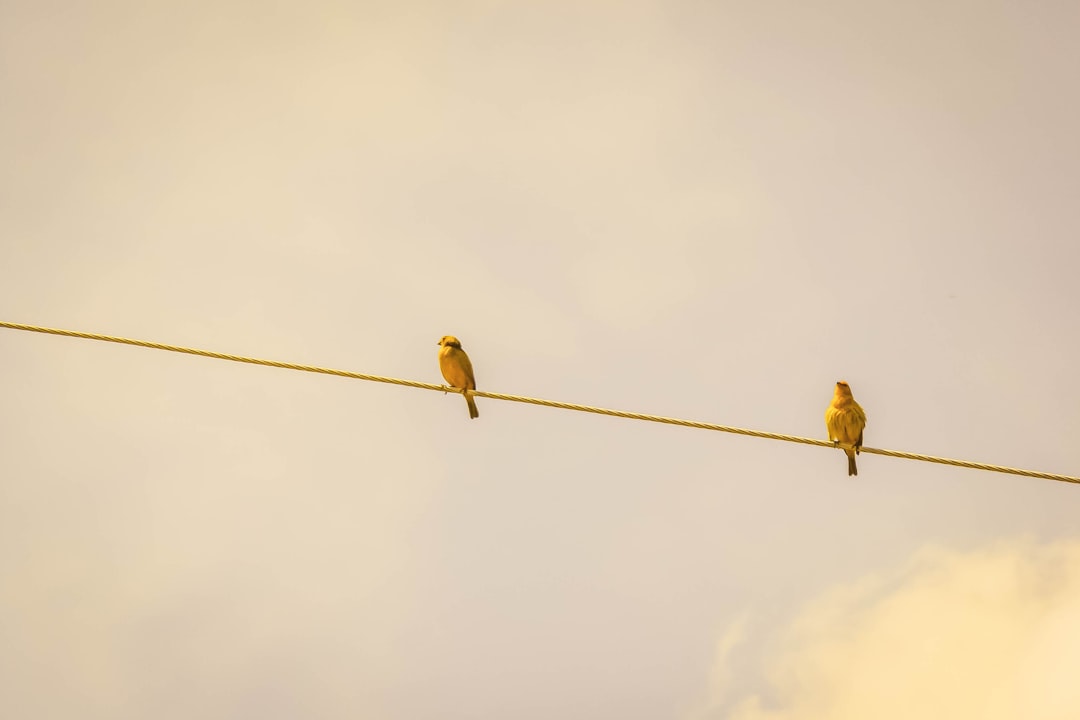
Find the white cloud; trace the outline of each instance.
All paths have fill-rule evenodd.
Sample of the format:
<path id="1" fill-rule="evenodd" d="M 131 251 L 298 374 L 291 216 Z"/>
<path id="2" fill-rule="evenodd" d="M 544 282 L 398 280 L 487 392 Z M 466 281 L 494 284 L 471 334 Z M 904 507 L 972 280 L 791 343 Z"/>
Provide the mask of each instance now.
<path id="1" fill-rule="evenodd" d="M 1072 675 L 1080 663 L 1080 540 L 1040 545 L 1024 539 L 966 553 L 926 547 L 898 572 L 873 576 L 833 590 L 808 605 L 791 625 L 766 641 L 765 648 L 777 648 L 764 660 L 763 677 L 754 690 L 735 696 L 728 692 L 732 670 L 730 632 L 718 644 L 709 709 L 698 716 L 736 720 L 775 720 L 940 717 L 1052 720 L 1074 717 L 1080 702 L 1080 685 Z M 745 622 L 739 620 L 731 631 L 743 635 Z"/>

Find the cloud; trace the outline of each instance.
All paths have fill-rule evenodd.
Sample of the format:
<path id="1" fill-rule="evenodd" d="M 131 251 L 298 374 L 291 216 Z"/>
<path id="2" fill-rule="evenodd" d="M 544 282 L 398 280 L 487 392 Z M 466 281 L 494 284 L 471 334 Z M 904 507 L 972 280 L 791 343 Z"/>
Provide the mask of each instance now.
<path id="1" fill-rule="evenodd" d="M 745 636 L 745 618 L 736 622 L 718 645 L 707 709 L 694 717 L 734 720 L 775 720 L 938 717 L 1049 720 L 1074 716 L 1080 704 L 1080 685 L 1072 675 L 1080 663 L 1080 540 L 1039 545 L 1029 540 L 1016 540 L 969 553 L 930 547 L 918 552 L 900 571 L 872 576 L 832 590 L 804 608 L 794 622 L 764 641 L 763 676 L 738 695 L 730 692 L 733 669 L 731 638 Z"/>

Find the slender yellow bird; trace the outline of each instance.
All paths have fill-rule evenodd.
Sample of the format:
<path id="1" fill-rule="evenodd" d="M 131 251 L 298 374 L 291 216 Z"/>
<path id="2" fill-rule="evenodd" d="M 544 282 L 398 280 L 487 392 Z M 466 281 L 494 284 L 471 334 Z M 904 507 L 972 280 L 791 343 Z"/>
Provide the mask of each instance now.
<path id="1" fill-rule="evenodd" d="M 438 343 L 440 347 L 439 356 L 440 370 L 445 380 L 453 387 L 465 390 L 464 394 L 469 409 L 470 419 L 478 418 L 479 414 L 474 397 L 467 391 L 476 389 L 474 373 L 470 359 L 463 349 L 459 340 L 453 336 L 443 336 Z"/>
<path id="2" fill-rule="evenodd" d="M 858 476 L 855 457 L 859 452 L 863 443 L 863 433 L 866 422 L 866 415 L 863 409 L 854 399 L 848 383 L 840 380 L 836 385 L 832 401 L 825 413 L 825 418 L 829 439 L 838 446 L 842 446 L 848 459 L 848 476 Z"/>

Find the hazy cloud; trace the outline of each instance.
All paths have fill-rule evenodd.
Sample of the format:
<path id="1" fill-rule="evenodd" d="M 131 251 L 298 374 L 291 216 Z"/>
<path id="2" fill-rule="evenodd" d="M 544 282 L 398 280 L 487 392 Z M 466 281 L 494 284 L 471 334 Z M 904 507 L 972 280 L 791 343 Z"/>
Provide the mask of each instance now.
<path id="1" fill-rule="evenodd" d="M 737 696 L 727 692 L 732 667 L 730 638 L 744 635 L 743 621 L 736 622 L 719 642 L 712 678 L 712 709 L 697 716 L 738 720 L 774 720 L 938 717 L 1055 719 L 1073 717 L 1080 704 L 1080 688 L 1071 671 L 1080 661 L 1080 540 L 1040 545 L 1022 539 L 967 553 L 927 547 L 895 573 L 874 575 L 833 590 L 809 604 L 789 627 L 766 639 L 765 690 Z"/>

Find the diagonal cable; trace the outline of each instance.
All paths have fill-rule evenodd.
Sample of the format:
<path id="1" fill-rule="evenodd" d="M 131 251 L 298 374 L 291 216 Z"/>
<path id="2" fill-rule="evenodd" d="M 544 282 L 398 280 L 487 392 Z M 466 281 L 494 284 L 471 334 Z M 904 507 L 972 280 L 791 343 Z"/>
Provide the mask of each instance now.
<path id="1" fill-rule="evenodd" d="M 0 321 L 0 327 L 17 330 L 115 343 L 243 363 L 371 381 L 445 392 L 463 393 L 460 389 L 442 385 L 307 365 L 269 360 L 100 334 L 58 329 Z M 835 443 L 824 440 L 760 431 L 722 425 L 535 398 L 476 390 L 469 393 L 479 397 L 603 415 L 735 434 L 833 448 Z M 1080 477 L 1034 471 L 1009 467 L 863 446 L 861 452 L 899 458 L 1071 483 L 1080 484 Z"/>

